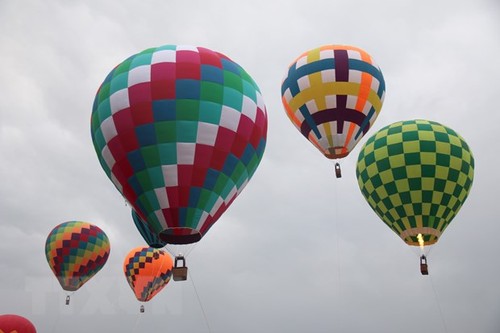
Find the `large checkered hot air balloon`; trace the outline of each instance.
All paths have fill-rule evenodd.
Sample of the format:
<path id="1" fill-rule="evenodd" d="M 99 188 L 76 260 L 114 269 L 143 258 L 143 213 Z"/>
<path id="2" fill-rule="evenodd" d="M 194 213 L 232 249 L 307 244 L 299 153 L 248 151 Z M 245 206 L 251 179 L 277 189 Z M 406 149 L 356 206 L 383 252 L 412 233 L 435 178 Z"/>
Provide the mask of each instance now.
<path id="1" fill-rule="evenodd" d="M 287 115 L 298 130 L 326 157 L 330 159 L 339 159 L 347 156 L 371 127 L 381 110 L 385 94 L 385 81 L 380 69 L 369 54 L 358 47 L 341 45 L 326 45 L 308 51 L 299 56 L 289 67 L 288 71 L 283 80 L 281 90 L 282 101 Z M 335 163 L 337 177 L 340 177 L 340 165 Z"/>
<path id="2" fill-rule="evenodd" d="M 165 242 L 171 244 L 186 244 L 196 242 L 202 238 L 242 191 L 254 173 L 264 153 L 267 129 L 267 114 L 261 94 L 256 84 L 243 68 L 223 54 L 201 47 L 168 45 L 149 49 L 134 55 L 122 62 L 111 71 L 100 87 L 95 98 L 91 119 L 91 135 L 100 163 L 107 175 L 143 221 Z"/>
<path id="3" fill-rule="evenodd" d="M 100 271 L 105 264 L 110 254 L 110 243 L 108 238 L 104 232 L 98 227 L 90 223 L 79 221 L 70 221 L 59 224 L 51 231 L 46 239 L 45 250 L 46 257 L 48 264 L 64 290 L 72 292 L 77 290 L 93 277 L 96 273 Z M 66 302 L 69 303 L 69 295 Z"/>
<path id="4" fill-rule="evenodd" d="M 468 196 L 473 182 L 474 170 L 474 159 L 471 151 L 464 139 L 453 130 L 436 122 L 425 120 L 408 120 L 394 123 L 381 129 L 367 140 L 360 152 L 356 169 L 359 186 L 363 195 L 371 207 L 387 226 L 393 230 L 406 244 L 424 247 L 436 243 L 459 211 Z M 425 254 L 422 254 L 426 272 L 427 268 Z"/>

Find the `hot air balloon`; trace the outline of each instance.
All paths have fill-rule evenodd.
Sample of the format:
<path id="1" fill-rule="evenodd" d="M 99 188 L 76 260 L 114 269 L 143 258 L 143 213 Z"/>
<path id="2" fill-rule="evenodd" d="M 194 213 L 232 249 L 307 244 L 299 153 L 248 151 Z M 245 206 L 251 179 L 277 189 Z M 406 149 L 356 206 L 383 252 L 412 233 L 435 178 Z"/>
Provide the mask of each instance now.
<path id="1" fill-rule="evenodd" d="M 45 251 L 47 262 L 64 290 L 73 292 L 77 290 L 98 272 L 105 265 L 110 253 L 110 244 L 108 238 L 104 232 L 98 227 L 89 223 L 80 221 L 70 221 L 59 224 L 51 231 L 47 238 L 45 246 Z M 69 295 L 66 299 L 66 304 L 69 304 Z"/>
<path id="2" fill-rule="evenodd" d="M 91 120 L 91 136 L 101 165 L 110 179 L 136 212 L 163 241 L 170 244 L 185 244 L 199 241 L 239 195 L 254 173 L 264 153 L 267 129 L 267 114 L 261 94 L 256 84 L 243 68 L 223 54 L 202 47 L 167 45 L 145 50 L 128 58 L 112 70 L 99 88 L 94 102 Z"/>
<path id="3" fill-rule="evenodd" d="M 123 267 L 126 278 L 138 301 L 147 302 L 153 298 L 157 294 L 168 284 L 172 275 L 173 262 L 170 256 L 162 250 L 150 247 L 136 247 L 128 253 L 124 261 Z M 144 306 L 141 305 L 141 312 L 144 312 Z"/>
<path id="4" fill-rule="evenodd" d="M 474 170 L 474 160 L 471 150 L 463 138 L 450 128 L 433 121 L 423 120 L 409 120 L 394 123 L 383 128 L 367 140 L 359 155 L 356 172 L 360 190 L 371 207 L 387 226 L 392 229 L 407 245 L 425 247 L 436 243 L 457 214 L 468 196 L 473 182 Z M 427 275 L 427 258 L 422 251 L 420 264 L 422 274 Z"/>
<path id="5" fill-rule="evenodd" d="M 145 221 L 140 218 L 136 212 L 132 210 L 131 214 L 134 223 L 136 227 L 140 234 L 149 246 L 155 248 L 163 248 L 168 244 L 161 240 L 160 238 L 155 232 L 151 230 L 149 226 Z"/>
<path id="6" fill-rule="evenodd" d="M 91 132 L 93 143 L 101 165 L 107 175 L 140 218 L 146 223 L 151 231 L 167 244 L 188 244 L 197 242 L 203 237 L 242 191 L 254 173 L 262 158 L 265 149 L 267 130 L 267 113 L 259 88 L 243 68 L 223 54 L 202 47 L 166 45 L 145 50 L 128 58 L 113 69 L 101 85 L 95 97 L 91 118 Z"/>
<path id="7" fill-rule="evenodd" d="M 282 103 L 289 118 L 298 130 L 328 159 L 339 159 L 347 156 L 373 124 L 381 110 L 385 94 L 385 82 L 381 71 L 369 54 L 358 47 L 339 45 L 326 45 L 308 51 L 299 56 L 290 66 L 281 86 Z M 337 178 L 341 177 L 340 165 L 337 161 L 335 168 Z"/>
<path id="8" fill-rule="evenodd" d="M 36 333 L 36 329 L 34 325 L 26 318 L 22 316 L 13 314 L 5 314 L 0 316 L 0 333 Z"/>

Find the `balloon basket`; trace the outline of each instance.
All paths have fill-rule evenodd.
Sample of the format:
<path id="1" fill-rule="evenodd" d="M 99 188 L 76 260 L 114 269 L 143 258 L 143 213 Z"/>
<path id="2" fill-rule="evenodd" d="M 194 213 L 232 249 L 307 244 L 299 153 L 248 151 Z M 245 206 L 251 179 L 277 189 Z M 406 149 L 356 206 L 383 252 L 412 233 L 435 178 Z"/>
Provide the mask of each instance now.
<path id="1" fill-rule="evenodd" d="M 428 269 L 427 260 L 425 255 L 422 255 L 420 258 L 420 270 L 422 275 L 428 275 Z"/>
<path id="2" fill-rule="evenodd" d="M 187 277 L 188 269 L 186 266 L 185 258 L 181 255 L 177 255 L 179 256 L 176 256 L 174 262 L 174 266 L 172 270 L 173 280 L 176 281 L 183 281 L 187 280 Z"/>
<path id="3" fill-rule="evenodd" d="M 340 164 L 339 163 L 335 163 L 335 170 L 336 178 L 340 178 L 342 177 L 341 172 Z"/>

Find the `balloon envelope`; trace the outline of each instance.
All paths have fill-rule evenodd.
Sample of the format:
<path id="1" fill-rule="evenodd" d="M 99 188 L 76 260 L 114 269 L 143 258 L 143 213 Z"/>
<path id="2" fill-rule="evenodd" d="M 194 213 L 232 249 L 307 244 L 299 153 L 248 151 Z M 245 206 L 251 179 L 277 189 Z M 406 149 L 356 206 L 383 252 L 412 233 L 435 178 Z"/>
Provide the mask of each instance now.
<path id="1" fill-rule="evenodd" d="M 437 242 L 439 238 L 461 208 L 468 195 L 473 182 L 474 170 L 474 159 L 468 144 L 453 130 L 436 122 L 425 120 L 408 120 L 394 123 L 383 128 L 367 140 L 359 155 L 356 169 L 359 186 L 363 195 L 371 207 L 384 222 L 409 245 L 419 245 L 418 234 L 422 234 L 424 245 L 431 245 Z"/>
<path id="2" fill-rule="evenodd" d="M 99 271 L 105 265 L 110 253 L 110 244 L 108 238 L 104 232 L 98 227 L 89 223 L 80 221 L 69 221 L 60 224 L 51 231 L 46 240 L 45 251 L 47 262 L 64 290 L 71 291 L 76 291 Z"/>
<path id="3" fill-rule="evenodd" d="M 123 267 L 126 278 L 136 297 L 139 301 L 146 302 L 150 300 L 166 286 L 170 280 L 172 273 L 173 262 L 170 256 L 162 250 L 150 247 L 137 247 L 129 252 L 124 261 Z"/>
<path id="4" fill-rule="evenodd" d="M 306 52 L 300 56 L 290 65 L 281 87 L 282 102 L 289 118 L 299 131 L 325 156 L 331 159 L 342 158 L 348 155 L 373 124 L 381 109 L 385 94 L 385 82 L 381 71 L 369 54 L 357 47 L 340 45 L 325 45 Z"/>
<path id="5" fill-rule="evenodd" d="M 151 230 L 168 243 L 183 244 L 195 242 L 201 239 L 241 192 L 254 173 L 264 153 L 267 129 L 267 114 L 259 88 L 244 69 L 224 55 L 205 48 L 189 46 L 166 45 L 156 48 L 151 48 L 132 56 L 113 69 L 99 88 L 94 102 L 91 120 L 91 135 L 100 163 L 107 175 L 141 218 L 149 225 Z"/>
<path id="6" fill-rule="evenodd" d="M 18 315 L 12 314 L 5 314 L 0 316 L 0 333 L 36 333 L 36 329 L 34 325 L 26 318 Z"/>
<path id="7" fill-rule="evenodd" d="M 157 248 L 161 248 L 167 245 L 155 232 L 151 230 L 149 226 L 145 221 L 140 218 L 136 212 L 132 210 L 131 214 L 135 225 L 137 229 L 143 238 L 150 247 Z"/>

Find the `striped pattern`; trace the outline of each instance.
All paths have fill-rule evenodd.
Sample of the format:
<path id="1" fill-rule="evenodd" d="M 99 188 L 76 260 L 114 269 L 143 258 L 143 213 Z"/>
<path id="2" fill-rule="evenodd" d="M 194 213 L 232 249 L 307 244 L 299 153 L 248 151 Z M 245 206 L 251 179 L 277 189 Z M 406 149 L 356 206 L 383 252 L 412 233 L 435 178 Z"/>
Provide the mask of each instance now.
<path id="1" fill-rule="evenodd" d="M 157 234 L 152 231 L 147 223 L 138 216 L 136 212 L 132 210 L 131 214 L 134 223 L 137 229 L 143 238 L 150 247 L 157 248 L 161 248 L 167 245 L 164 241 L 161 240 Z"/>
<path id="2" fill-rule="evenodd" d="M 383 128 L 369 139 L 360 152 L 357 165 L 358 182 L 362 193 L 372 208 L 383 221 L 409 245 L 419 245 L 417 235 L 421 232 L 426 246 L 436 243 L 443 232 L 456 215 L 466 199 L 472 185 L 474 172 L 474 158 L 466 142 L 453 130 L 436 122 L 424 120 L 409 120 L 395 123 Z"/>
<path id="3" fill-rule="evenodd" d="M 288 116 L 292 122 L 308 140 L 328 158 L 334 159 L 347 156 L 373 124 L 381 109 L 385 94 L 385 83 L 382 73 L 369 54 L 358 47 L 334 45 L 326 45 L 306 52 L 298 57 L 290 66 L 281 86 L 282 102 Z"/>
<path id="4" fill-rule="evenodd" d="M 136 297 L 139 301 L 146 302 L 153 298 L 156 294 L 160 292 L 170 280 L 172 273 L 173 262 L 170 256 L 162 250 L 149 247 L 138 247 L 129 252 L 124 261 L 123 269 L 128 282 Z"/>
<path id="5" fill-rule="evenodd" d="M 243 189 L 254 173 L 264 153 L 267 129 L 267 114 L 260 91 L 250 76 L 237 64 L 222 54 L 201 47 L 165 45 L 161 47 L 148 49 L 127 59 L 112 70 L 100 87 L 95 99 L 91 119 L 91 129 L 92 139 L 101 165 L 108 176 L 142 219 L 146 221 L 154 232 L 170 243 L 188 243 L 199 240 L 217 220 Z"/>
<path id="6" fill-rule="evenodd" d="M 46 240 L 45 249 L 46 258 L 49 265 L 64 290 L 71 291 L 76 291 L 100 270 L 106 262 L 110 253 L 110 243 L 105 233 L 98 227 L 87 222 L 75 221 L 69 221 L 60 224 L 51 231 Z"/>

